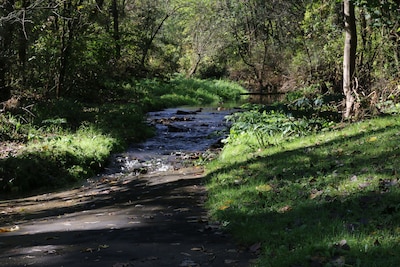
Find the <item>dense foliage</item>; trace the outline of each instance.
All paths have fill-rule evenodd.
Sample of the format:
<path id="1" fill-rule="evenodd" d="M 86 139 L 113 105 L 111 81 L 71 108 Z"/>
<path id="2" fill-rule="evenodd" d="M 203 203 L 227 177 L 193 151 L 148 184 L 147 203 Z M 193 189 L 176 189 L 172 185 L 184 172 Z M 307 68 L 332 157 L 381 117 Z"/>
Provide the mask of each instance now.
<path id="1" fill-rule="evenodd" d="M 306 117 L 298 118 L 293 117 L 292 114 L 274 110 L 268 111 L 256 108 L 244 112 L 238 113 L 228 116 L 228 120 L 232 122 L 233 124 L 230 129 L 230 133 L 226 142 L 234 143 L 239 140 L 242 142 L 247 139 L 255 138 L 257 141 L 257 146 L 261 148 L 265 148 L 273 145 L 277 145 L 288 139 L 307 135 L 314 132 L 320 131 L 329 127 L 332 122 L 319 117 L 307 119 Z"/>
<path id="2" fill-rule="evenodd" d="M 122 81 L 128 81 L 134 77 L 168 77 L 177 73 L 205 78 L 210 77 L 226 77 L 243 82 L 249 90 L 256 90 L 268 93 L 294 91 L 317 83 L 323 92 L 341 92 L 343 41 L 343 17 L 341 1 L 303 1 L 263 1 L 259 0 L 213 1 L 152 0 L 128 1 L 113 0 L 93 1 L 66 0 L 62 1 L 33 0 L 6 0 L 1 3 L 0 16 L 0 100 L 6 100 L 12 94 L 26 98 L 71 96 L 87 101 L 95 101 L 116 93 Z M 354 97 L 362 112 L 353 115 L 360 118 L 373 105 L 380 101 L 392 100 L 397 102 L 399 97 L 398 76 L 400 65 L 399 7 L 396 1 L 358 1 L 353 1 L 356 8 L 357 30 L 357 53 L 354 83 Z"/>

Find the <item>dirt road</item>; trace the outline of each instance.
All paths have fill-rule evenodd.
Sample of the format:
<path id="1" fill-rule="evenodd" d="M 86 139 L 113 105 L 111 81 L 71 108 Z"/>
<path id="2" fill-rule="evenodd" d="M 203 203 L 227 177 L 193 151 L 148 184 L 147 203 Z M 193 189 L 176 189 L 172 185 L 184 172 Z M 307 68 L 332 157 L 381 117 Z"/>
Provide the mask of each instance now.
<path id="1" fill-rule="evenodd" d="M 202 183 L 203 171 L 201 167 L 191 167 L 168 172 L 138 176 L 131 174 L 103 176 L 92 180 L 78 188 L 57 193 L 46 194 L 0 202 L 0 266 L 107 266 L 118 267 L 139 266 L 144 267 L 159 266 L 250 266 L 253 256 L 243 248 L 238 247 L 227 234 L 222 232 L 219 225 L 209 221 L 203 206 L 206 192 Z"/>

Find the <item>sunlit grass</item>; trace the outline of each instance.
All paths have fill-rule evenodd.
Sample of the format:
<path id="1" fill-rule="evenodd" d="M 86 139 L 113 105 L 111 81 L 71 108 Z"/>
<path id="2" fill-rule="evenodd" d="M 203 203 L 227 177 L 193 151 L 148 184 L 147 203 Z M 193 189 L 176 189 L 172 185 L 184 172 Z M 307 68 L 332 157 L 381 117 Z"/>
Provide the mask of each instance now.
<path id="1" fill-rule="evenodd" d="M 400 187 L 399 183 L 400 161 L 400 124 L 399 117 L 386 117 L 340 127 L 317 134 L 282 142 L 278 145 L 260 149 L 255 141 L 247 136 L 245 140 L 241 139 L 227 145 L 218 160 L 208 165 L 209 175 L 209 195 L 208 206 L 213 217 L 224 224 L 235 236 L 239 241 L 250 245 L 261 242 L 260 257 L 258 266 L 395 266 L 400 260 L 398 253 L 400 249 L 397 236 L 400 228 Z"/>
<path id="2" fill-rule="evenodd" d="M 81 127 L 75 132 L 63 131 L 63 135 L 51 135 L 38 139 L 34 139 L 27 143 L 25 147 L 18 156 L 9 158 L 3 164 L 1 170 L 12 177 L 7 184 L 4 185 L 8 190 L 14 193 L 23 192 L 38 188 L 55 188 L 64 186 L 68 184 L 72 184 L 84 177 L 92 176 L 102 169 L 104 164 L 109 156 L 110 152 L 116 144 L 116 139 L 101 133 L 100 131 L 90 127 Z"/>
<path id="3" fill-rule="evenodd" d="M 239 94 L 246 92 L 246 91 L 243 87 L 236 83 L 224 80 L 212 80 L 190 79 L 185 78 L 182 76 L 173 77 L 168 83 L 156 80 L 144 80 L 137 83 L 135 87 L 144 88 L 151 96 L 149 105 L 155 108 L 175 107 L 185 105 L 195 105 L 199 106 L 204 105 L 216 105 L 217 103 L 238 101 L 243 97 Z M 156 101 L 159 97 L 160 101 Z"/>

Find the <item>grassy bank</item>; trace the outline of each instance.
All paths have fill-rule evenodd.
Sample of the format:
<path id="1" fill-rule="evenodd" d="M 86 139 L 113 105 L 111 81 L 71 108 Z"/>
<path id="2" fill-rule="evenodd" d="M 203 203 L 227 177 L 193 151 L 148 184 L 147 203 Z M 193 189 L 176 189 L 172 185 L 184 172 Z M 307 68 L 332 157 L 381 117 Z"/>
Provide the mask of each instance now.
<path id="1" fill-rule="evenodd" d="M 209 193 L 208 206 L 213 217 L 233 233 L 238 241 L 248 244 L 253 252 L 261 254 L 257 266 L 397 266 L 400 261 L 400 205 L 400 145 L 400 121 L 398 116 L 388 116 L 349 125 L 337 125 L 313 134 L 288 138 L 277 137 L 274 142 L 261 147 L 258 137 L 248 132 L 230 140 L 218 160 L 209 165 L 208 183 Z"/>
<path id="2" fill-rule="evenodd" d="M 237 84 L 219 80 L 200 80 L 177 77 L 170 80 L 144 80 L 106 83 L 105 88 L 99 91 L 93 90 L 77 95 L 55 100 L 28 100 L 10 112 L 0 114 L 0 141 L 3 148 L 18 147 L 18 149 L 0 153 L 0 192 L 2 197 L 18 194 L 31 193 L 37 190 L 50 190 L 70 186 L 84 178 L 92 176 L 99 172 L 104 168 L 111 153 L 122 150 L 129 144 L 143 140 L 153 134 L 152 130 L 145 122 L 145 115 L 148 111 L 183 105 L 208 105 L 225 101 L 237 101 L 240 97 L 240 93 L 245 90 Z"/>

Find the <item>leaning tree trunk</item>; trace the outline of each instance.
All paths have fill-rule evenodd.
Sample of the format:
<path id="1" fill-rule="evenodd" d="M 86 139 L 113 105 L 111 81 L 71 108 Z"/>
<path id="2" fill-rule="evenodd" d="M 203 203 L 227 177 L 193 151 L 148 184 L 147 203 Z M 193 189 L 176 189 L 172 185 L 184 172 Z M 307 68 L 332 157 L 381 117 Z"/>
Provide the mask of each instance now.
<path id="1" fill-rule="evenodd" d="M 356 26 L 354 4 L 349 0 L 344 0 L 344 11 L 345 33 L 344 55 L 343 58 L 343 90 L 345 98 L 345 110 L 343 116 L 344 119 L 348 119 L 354 114 L 354 110 L 355 98 L 352 91 L 356 89 L 353 87 L 352 80 L 354 75 L 357 43 L 357 39 Z"/>
<path id="2" fill-rule="evenodd" d="M 159 24 L 158 25 L 153 32 L 150 33 L 149 39 L 145 41 L 143 48 L 140 64 L 142 69 L 144 70 L 148 56 L 150 50 L 154 40 L 157 35 L 161 30 L 166 20 L 169 18 L 170 14 L 166 14 Z"/>

